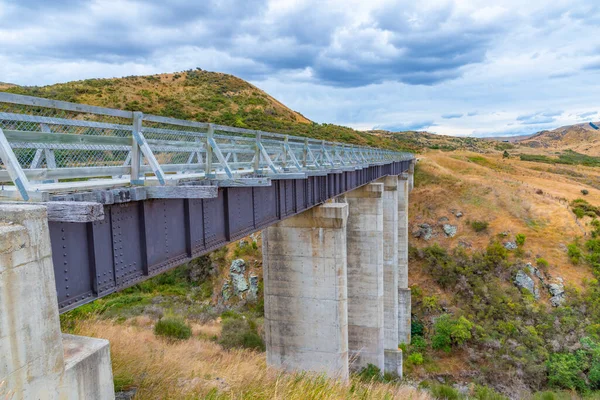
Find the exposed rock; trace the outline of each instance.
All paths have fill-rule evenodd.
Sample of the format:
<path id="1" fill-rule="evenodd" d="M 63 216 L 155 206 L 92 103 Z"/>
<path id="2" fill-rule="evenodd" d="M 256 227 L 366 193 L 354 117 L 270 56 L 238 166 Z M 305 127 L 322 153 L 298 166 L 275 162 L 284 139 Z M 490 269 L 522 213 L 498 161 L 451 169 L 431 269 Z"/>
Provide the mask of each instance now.
<path id="1" fill-rule="evenodd" d="M 504 237 L 507 237 L 509 234 L 509 232 L 505 231 L 503 232 L 501 232 L 500 235 Z"/>
<path id="2" fill-rule="evenodd" d="M 548 285 L 548 289 L 551 295 L 556 296 L 561 294 L 564 293 L 564 286 L 561 284 L 560 284 L 553 283 Z"/>
<path id="3" fill-rule="evenodd" d="M 230 273 L 233 274 L 243 274 L 245 273 L 246 265 L 244 260 L 242 259 L 236 259 L 232 261 L 230 268 Z"/>
<path id="4" fill-rule="evenodd" d="M 222 291 L 221 289 L 223 299 L 226 301 L 230 299 L 232 295 L 231 286 L 228 281 L 223 284 Z"/>
<path id="5" fill-rule="evenodd" d="M 552 306 L 557 307 L 563 305 L 566 299 L 563 282 L 562 278 L 557 278 L 558 283 L 552 283 L 548 285 L 548 290 L 551 295 L 550 302 Z"/>
<path id="6" fill-rule="evenodd" d="M 214 275 L 217 270 L 217 266 L 211 259 L 208 255 L 204 255 L 195 259 L 189 263 L 189 269 L 188 274 L 190 281 L 195 282 L 203 282 L 208 279 L 212 275 Z"/>
<path id="7" fill-rule="evenodd" d="M 238 247 L 241 248 L 242 248 L 248 245 L 248 242 L 246 240 L 242 239 L 240 239 L 238 243 Z"/>
<path id="8" fill-rule="evenodd" d="M 509 250 L 516 250 L 518 247 L 516 243 L 517 242 L 512 241 L 508 241 L 503 243 L 504 247 Z"/>
<path id="9" fill-rule="evenodd" d="M 258 283 L 259 281 L 258 276 L 254 275 L 250 275 L 249 279 L 250 283 L 250 287 L 248 297 L 248 299 L 252 300 L 256 300 L 258 296 Z"/>
<path id="10" fill-rule="evenodd" d="M 459 246 L 460 246 L 464 248 L 471 248 L 472 246 L 473 245 L 469 242 L 465 241 L 460 240 L 462 241 L 459 241 Z"/>
<path id="11" fill-rule="evenodd" d="M 433 230 L 432 228 L 429 224 L 425 223 L 419 225 L 419 229 L 415 231 L 413 231 L 413 236 L 417 238 L 421 238 L 427 241 L 430 240 L 433 235 Z"/>
<path id="12" fill-rule="evenodd" d="M 444 216 L 444 217 L 439 218 L 438 221 L 438 222 L 442 223 L 444 222 L 448 222 L 449 220 L 448 218 Z"/>
<path id="13" fill-rule="evenodd" d="M 533 293 L 535 300 L 539 299 L 539 291 L 536 286 L 532 278 L 523 271 L 519 270 L 516 275 L 514 280 L 514 284 L 519 288 L 528 290 L 532 295 Z"/>
<path id="14" fill-rule="evenodd" d="M 554 296 L 550 298 L 550 302 L 552 306 L 557 307 L 561 306 L 566 300 L 564 292 L 562 294 Z"/>
<path id="15" fill-rule="evenodd" d="M 461 218 L 464 214 L 461 212 L 459 211 L 455 213 L 455 217 L 457 218 Z"/>
<path id="16" fill-rule="evenodd" d="M 443 226 L 443 230 L 447 237 L 453 237 L 456 235 L 457 231 L 457 226 L 448 224 L 444 224 Z"/>
<path id="17" fill-rule="evenodd" d="M 132 400 L 137 392 L 137 388 L 133 388 L 128 390 L 115 393 L 115 400 Z"/>
<path id="18" fill-rule="evenodd" d="M 536 272 L 537 268 L 533 267 L 532 262 L 531 264 L 530 262 L 526 264 L 526 268 L 527 268 L 530 274 L 535 274 L 535 270 Z"/>
<path id="19" fill-rule="evenodd" d="M 233 289 L 233 295 L 238 295 L 248 290 L 249 286 L 244 274 L 246 270 L 246 265 L 244 259 L 237 259 L 232 261 L 230 268 L 230 273 L 231 281 Z"/>

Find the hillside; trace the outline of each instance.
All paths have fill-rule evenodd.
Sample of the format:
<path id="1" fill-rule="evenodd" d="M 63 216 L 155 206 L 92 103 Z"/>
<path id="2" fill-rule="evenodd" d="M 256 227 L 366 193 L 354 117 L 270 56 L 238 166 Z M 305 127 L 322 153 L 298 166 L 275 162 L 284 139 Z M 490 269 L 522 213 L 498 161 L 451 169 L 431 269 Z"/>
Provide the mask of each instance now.
<path id="1" fill-rule="evenodd" d="M 571 150 L 580 153 L 595 156 L 600 155 L 600 130 L 594 128 L 588 123 L 561 127 L 553 130 L 540 132 L 524 140 L 520 140 L 518 144 L 538 149 L 543 149 L 551 151 L 558 151 Z M 599 122 L 593 125 L 598 126 Z"/>
<path id="2" fill-rule="evenodd" d="M 2 82 L 0 82 L 0 90 L 9 89 L 7 88 L 15 87 L 16 85 L 8 83 Z"/>
<path id="3" fill-rule="evenodd" d="M 392 135 L 378 136 L 332 124 L 320 124 L 312 122 L 299 113 L 290 109 L 260 89 L 241 79 L 227 74 L 197 69 L 174 73 L 106 79 L 91 79 L 39 87 L 15 86 L 0 86 L 0 90 L 13 93 L 136 111 L 177 118 L 209 122 L 238 127 L 270 131 L 371 146 L 415 151 L 419 149 L 410 143 Z"/>

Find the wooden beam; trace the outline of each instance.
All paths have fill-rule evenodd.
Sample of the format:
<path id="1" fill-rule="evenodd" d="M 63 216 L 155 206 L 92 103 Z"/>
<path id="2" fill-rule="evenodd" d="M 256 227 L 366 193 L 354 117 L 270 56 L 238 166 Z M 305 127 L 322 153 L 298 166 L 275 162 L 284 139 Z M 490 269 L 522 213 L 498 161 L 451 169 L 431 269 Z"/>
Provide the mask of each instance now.
<path id="1" fill-rule="evenodd" d="M 148 186 L 146 189 L 147 198 L 154 198 L 167 199 L 171 198 L 186 199 L 191 199 L 216 198 L 218 195 L 218 190 L 216 186 Z"/>
<path id="2" fill-rule="evenodd" d="M 94 202 L 66 201 L 50 201 L 48 202 L 4 202 L 0 204 L 27 204 L 42 205 L 47 208 L 48 221 L 57 222 L 62 222 L 85 223 L 89 222 L 100 221 L 104 219 L 104 207 L 102 204 Z"/>

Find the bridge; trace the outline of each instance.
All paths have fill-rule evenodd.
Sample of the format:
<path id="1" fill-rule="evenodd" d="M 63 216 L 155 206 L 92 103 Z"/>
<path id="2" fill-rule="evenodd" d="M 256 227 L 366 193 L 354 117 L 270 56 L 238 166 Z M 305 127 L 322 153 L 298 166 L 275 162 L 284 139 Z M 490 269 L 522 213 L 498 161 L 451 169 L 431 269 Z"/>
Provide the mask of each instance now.
<path id="1" fill-rule="evenodd" d="M 17 398 L 50 398 L 99 399 L 114 398 L 107 341 L 61 334 L 57 315 L 140 282 L 257 231 L 263 231 L 265 323 L 268 366 L 285 369 L 318 371 L 347 380 L 349 370 L 372 364 L 401 375 L 402 356 L 397 343 L 410 342 L 410 295 L 407 272 L 407 198 L 412 185 L 414 158 L 412 154 L 260 131 L 182 120 L 134 112 L 5 93 L 0 93 L 0 270 L 0 354 L 7 354 L 6 362 L 0 362 L 0 382 L 6 381 Z"/>

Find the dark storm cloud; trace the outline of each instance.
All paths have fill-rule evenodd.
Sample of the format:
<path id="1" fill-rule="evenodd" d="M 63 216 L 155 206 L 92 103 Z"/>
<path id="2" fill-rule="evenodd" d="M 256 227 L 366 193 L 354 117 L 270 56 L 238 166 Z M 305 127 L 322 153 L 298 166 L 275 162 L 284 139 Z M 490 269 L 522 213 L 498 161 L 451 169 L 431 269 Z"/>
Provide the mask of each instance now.
<path id="1" fill-rule="evenodd" d="M 7 10 L 0 19 L 0 28 L 31 29 L 30 41 L 20 46 L 13 42 L 4 44 L 0 37 L 0 44 L 13 54 L 26 53 L 28 57 L 52 57 L 64 60 L 94 60 L 111 63 L 140 62 L 157 54 L 176 53 L 182 47 L 219 50 L 231 57 L 249 60 L 257 67 L 229 70 L 247 79 L 260 79 L 270 74 L 309 70 L 316 83 L 341 87 L 356 87 L 393 81 L 414 85 L 432 85 L 460 77 L 464 66 L 484 61 L 491 40 L 500 31 L 499 24 L 481 25 L 469 17 L 458 15 L 452 6 L 444 6 L 423 12 L 424 23 L 413 24 L 416 11 L 394 5 L 373 10 L 370 21 L 358 25 L 346 24 L 347 15 L 316 2 L 308 2 L 270 19 L 265 17 L 268 7 L 266 0 L 213 0 L 199 1 L 177 0 L 119 0 L 98 2 L 67 0 L 50 1 L 38 0 L 22 1 L 4 0 Z M 33 36 L 42 25 L 47 32 L 35 40 Z"/>

